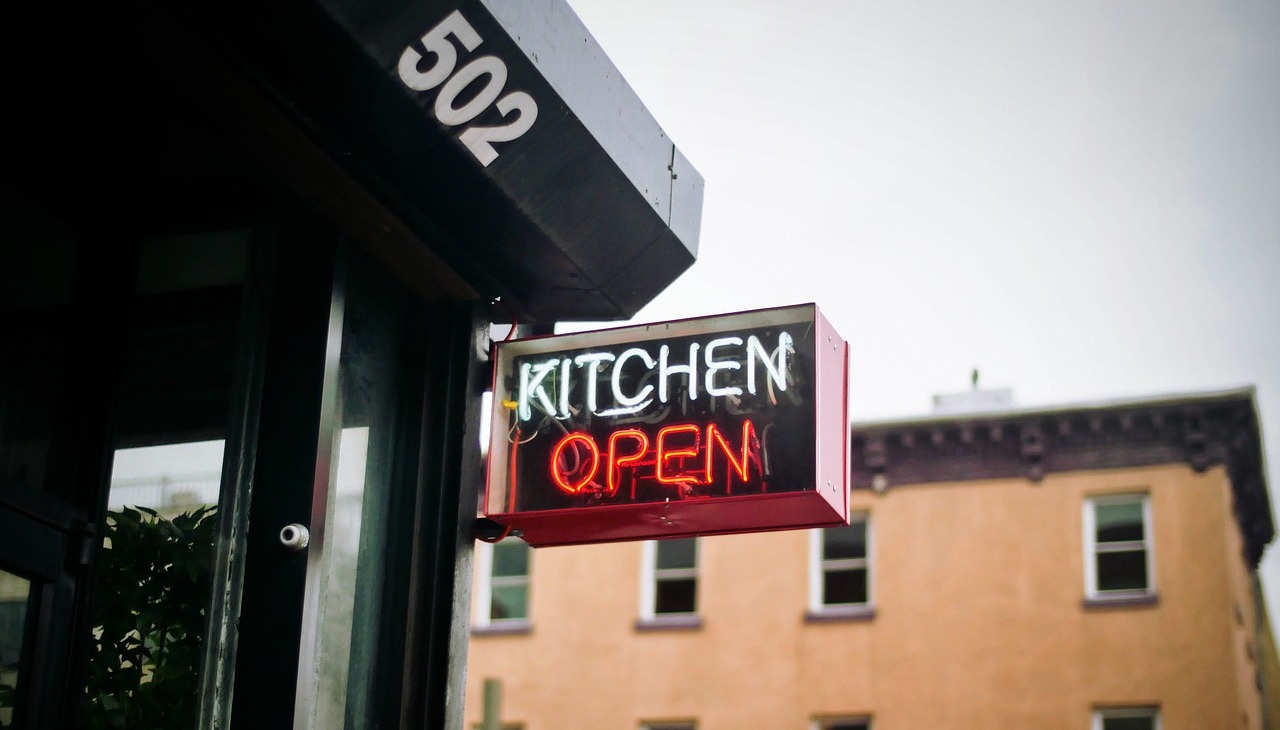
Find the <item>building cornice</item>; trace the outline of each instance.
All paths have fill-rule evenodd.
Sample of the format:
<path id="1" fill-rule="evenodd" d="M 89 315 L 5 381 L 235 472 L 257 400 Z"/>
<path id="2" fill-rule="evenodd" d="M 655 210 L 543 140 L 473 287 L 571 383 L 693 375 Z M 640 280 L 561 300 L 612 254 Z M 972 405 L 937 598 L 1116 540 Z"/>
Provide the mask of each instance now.
<path id="1" fill-rule="evenodd" d="M 882 490 L 915 484 L 1023 477 L 1036 483 L 1049 473 L 1186 463 L 1199 473 L 1218 464 L 1226 467 L 1234 492 L 1236 516 L 1244 538 L 1246 558 L 1254 568 L 1274 535 L 1255 392 L 1252 388 L 1040 408 L 853 423 L 853 488 Z"/>

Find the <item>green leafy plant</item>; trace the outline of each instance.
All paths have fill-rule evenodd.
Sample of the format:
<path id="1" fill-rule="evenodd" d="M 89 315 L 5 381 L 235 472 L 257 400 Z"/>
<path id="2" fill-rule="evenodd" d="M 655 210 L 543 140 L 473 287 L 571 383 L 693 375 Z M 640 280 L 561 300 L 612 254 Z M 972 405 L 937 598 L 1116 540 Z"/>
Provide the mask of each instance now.
<path id="1" fill-rule="evenodd" d="M 10 727 L 12 720 L 9 711 L 16 707 L 15 687 L 10 684 L 0 682 L 0 728 Z M 12 671 L 11 667 L 0 665 L 0 672 Z"/>
<path id="2" fill-rule="evenodd" d="M 150 729 L 195 727 L 198 709 L 198 683 L 203 654 L 204 626 L 212 589 L 211 572 L 216 525 L 215 507 L 204 507 L 168 519 L 150 508 L 125 508 L 108 514 L 85 702 L 86 727 L 95 730 L 111 728 Z"/>
<path id="3" fill-rule="evenodd" d="M 17 727 L 15 713 L 17 706 L 17 691 L 18 677 L 22 670 L 21 661 L 22 644 L 26 638 L 26 618 L 29 611 L 30 597 L 30 583 L 0 569 L 0 728 Z"/>

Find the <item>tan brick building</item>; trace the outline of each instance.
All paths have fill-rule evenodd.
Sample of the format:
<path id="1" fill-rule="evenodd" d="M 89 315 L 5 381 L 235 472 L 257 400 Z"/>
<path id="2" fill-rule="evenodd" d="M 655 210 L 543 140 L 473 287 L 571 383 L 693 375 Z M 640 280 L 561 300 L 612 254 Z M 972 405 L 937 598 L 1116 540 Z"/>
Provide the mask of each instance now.
<path id="1" fill-rule="evenodd" d="M 1254 394 L 1246 390 L 1033 410 L 1003 410 L 854 425 L 853 524 L 846 528 L 532 550 L 511 539 L 478 549 L 467 689 L 467 723 L 481 724 L 483 682 L 502 681 L 502 726 L 534 730 L 589 728 L 669 730 L 977 728 L 1146 729 L 1263 728 L 1275 717 L 1276 652 L 1254 571 L 1274 532 Z"/>

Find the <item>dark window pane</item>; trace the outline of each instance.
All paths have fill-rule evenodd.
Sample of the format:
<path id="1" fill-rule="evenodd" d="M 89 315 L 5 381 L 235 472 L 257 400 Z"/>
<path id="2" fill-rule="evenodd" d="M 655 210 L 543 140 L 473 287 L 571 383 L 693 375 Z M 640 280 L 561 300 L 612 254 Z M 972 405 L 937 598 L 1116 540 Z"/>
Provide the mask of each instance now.
<path id="1" fill-rule="evenodd" d="M 656 566 L 659 570 L 666 569 L 691 568 L 696 567 L 696 538 L 689 539 L 665 540 L 656 543 Z"/>
<path id="2" fill-rule="evenodd" d="M 509 576 L 523 576 L 529 574 L 529 555 L 530 549 L 527 544 L 519 540 L 512 539 L 496 543 L 493 548 L 493 575 L 498 577 Z"/>
<path id="3" fill-rule="evenodd" d="M 845 604 L 862 604 L 867 602 L 867 585 L 865 569 L 830 570 L 824 574 L 823 601 L 824 605 Z"/>
<path id="4" fill-rule="evenodd" d="M 837 559 L 857 559 L 866 557 L 866 522 L 858 521 L 846 527 L 824 529 L 823 534 L 823 557 L 828 560 Z"/>
<path id="5" fill-rule="evenodd" d="M 67 366 L 69 345 L 71 288 L 76 256 L 76 233 L 68 224 L 29 201 L 6 195 L 0 203 L 0 310 L 0 325 L 5 336 L 0 341 L 0 489 L 55 490 L 60 486 L 48 482 L 54 424 L 60 398 L 65 398 L 60 368 Z"/>
<path id="6" fill-rule="evenodd" d="M 1143 541 L 1143 510 L 1141 502 L 1119 504 L 1097 504 L 1096 509 L 1097 542 Z"/>
<path id="7" fill-rule="evenodd" d="M 1145 550 L 1102 553 L 1097 554 L 1097 587 L 1099 591 L 1124 590 L 1144 590 L 1148 587 Z"/>
<path id="8" fill-rule="evenodd" d="M 528 614 L 527 601 L 528 593 L 526 585 L 517 586 L 494 586 L 492 590 L 491 611 L 490 615 L 491 619 L 512 619 L 527 618 Z"/>
<path id="9" fill-rule="evenodd" d="M 24 645 L 28 638 L 27 611 L 31 593 L 29 581 L 0 569 L 0 686 L 5 685 L 9 688 L 24 686 L 25 668 L 21 666 Z M 11 689 L 0 691 L 0 727 L 13 727 L 18 698 Z"/>
<path id="10" fill-rule="evenodd" d="M 824 730 L 868 730 L 870 725 L 866 722 L 849 722 L 839 721 L 834 723 L 823 725 Z"/>
<path id="11" fill-rule="evenodd" d="M 656 584 L 654 614 L 679 613 L 692 613 L 696 611 L 696 602 L 697 580 L 692 578 L 678 579 L 659 580 Z"/>
<path id="12" fill-rule="evenodd" d="M 1155 724 L 1153 717 L 1118 717 L 1104 718 L 1102 726 L 1104 730 L 1154 730 Z"/>

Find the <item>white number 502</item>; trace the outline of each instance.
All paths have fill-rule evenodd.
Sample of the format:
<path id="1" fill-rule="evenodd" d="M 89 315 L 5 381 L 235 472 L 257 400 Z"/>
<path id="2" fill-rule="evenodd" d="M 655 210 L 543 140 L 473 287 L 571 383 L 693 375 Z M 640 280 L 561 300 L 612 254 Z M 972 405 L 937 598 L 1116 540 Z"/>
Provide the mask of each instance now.
<path id="1" fill-rule="evenodd" d="M 449 126 L 465 126 L 493 104 L 505 121 L 502 125 L 465 127 L 457 138 L 486 167 L 499 156 L 491 143 L 515 140 L 530 129 L 537 117 L 538 109 L 535 100 L 525 92 L 516 90 L 501 97 L 507 78 L 507 67 L 501 59 L 492 55 L 479 56 L 458 68 L 458 51 L 450 35 L 468 52 L 474 51 L 482 42 L 481 36 L 456 9 L 420 38 L 423 49 L 434 56 L 434 63 L 426 70 L 420 69 L 424 56 L 411 45 L 400 56 L 398 71 L 403 84 L 417 92 L 439 88 L 433 107 L 434 116 L 443 124 Z M 463 91 L 486 76 L 483 86 L 459 106 L 459 97 Z"/>

